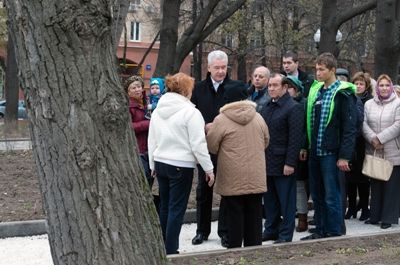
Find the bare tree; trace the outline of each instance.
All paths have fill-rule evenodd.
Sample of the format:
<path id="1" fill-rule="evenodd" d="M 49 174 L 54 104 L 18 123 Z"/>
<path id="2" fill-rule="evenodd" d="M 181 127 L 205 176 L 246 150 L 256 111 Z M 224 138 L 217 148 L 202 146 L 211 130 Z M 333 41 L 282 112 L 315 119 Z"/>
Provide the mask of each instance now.
<path id="1" fill-rule="evenodd" d="M 78 265 L 166 264 L 164 246 L 157 216 L 136 150 L 136 141 L 129 122 L 128 101 L 119 79 L 115 58 L 116 48 L 116 37 L 122 25 L 115 17 L 115 9 L 120 9 L 119 17 L 125 17 L 124 0 L 106 1 L 95 0 L 89 1 L 70 0 L 57 1 L 6 0 L 12 34 L 15 42 L 17 63 L 21 74 L 21 81 L 26 97 L 30 122 L 33 150 L 38 172 L 48 226 L 48 235 L 54 264 Z"/>
<path id="2" fill-rule="evenodd" d="M 321 36 L 319 46 L 319 53 L 326 52 L 330 52 L 338 57 L 339 51 L 336 45 L 336 36 L 337 32 L 342 24 L 354 17 L 363 13 L 369 10 L 376 8 L 377 0 L 370 0 L 368 1 L 343 11 L 339 12 L 337 0 L 322 0 L 321 19 Z"/>
<path id="3" fill-rule="evenodd" d="M 375 76 L 385 73 L 389 75 L 396 84 L 398 81 L 398 74 L 400 54 L 400 0 L 382 0 L 378 2 L 377 9 L 376 24 L 375 59 Z"/>
<path id="4" fill-rule="evenodd" d="M 174 73 L 178 71 L 187 55 L 193 50 L 196 45 L 204 40 L 208 36 L 222 23 L 239 9 L 247 0 L 241 0 L 229 1 L 228 5 L 226 1 L 210 0 L 198 15 L 195 21 L 183 32 L 182 36 L 178 37 L 179 13 L 182 1 L 180 0 L 172 0 L 163 2 L 163 11 L 160 35 L 160 48 L 154 76 L 162 76 L 168 73 Z M 224 8 L 217 9 L 218 4 L 219 5 Z"/>

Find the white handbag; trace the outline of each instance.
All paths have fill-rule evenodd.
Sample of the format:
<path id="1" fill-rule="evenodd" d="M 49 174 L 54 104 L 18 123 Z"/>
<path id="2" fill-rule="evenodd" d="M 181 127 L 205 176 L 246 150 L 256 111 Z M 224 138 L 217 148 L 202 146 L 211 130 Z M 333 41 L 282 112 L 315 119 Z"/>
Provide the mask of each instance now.
<path id="1" fill-rule="evenodd" d="M 363 162 L 362 173 L 367 176 L 378 180 L 387 181 L 389 180 L 392 173 L 393 167 L 393 162 L 386 160 L 383 155 L 383 158 L 376 156 L 376 148 L 373 155 L 366 154 Z"/>

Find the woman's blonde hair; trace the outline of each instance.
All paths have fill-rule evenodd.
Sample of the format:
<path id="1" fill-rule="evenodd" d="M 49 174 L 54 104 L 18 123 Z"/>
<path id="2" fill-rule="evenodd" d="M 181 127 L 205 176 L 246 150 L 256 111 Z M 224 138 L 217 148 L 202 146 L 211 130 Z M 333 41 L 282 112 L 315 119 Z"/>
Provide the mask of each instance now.
<path id="1" fill-rule="evenodd" d="M 194 84 L 194 79 L 188 75 L 184 73 L 178 73 L 176 74 L 167 76 L 165 82 L 167 89 L 168 92 L 173 92 L 177 93 L 186 97 L 190 95 L 192 92 Z"/>
<path id="2" fill-rule="evenodd" d="M 369 74 L 362 72 L 358 72 L 354 74 L 352 78 L 352 82 L 353 84 L 357 81 L 361 81 L 365 82 L 366 87 L 365 89 L 369 94 L 373 94 L 372 93 L 371 79 Z"/>

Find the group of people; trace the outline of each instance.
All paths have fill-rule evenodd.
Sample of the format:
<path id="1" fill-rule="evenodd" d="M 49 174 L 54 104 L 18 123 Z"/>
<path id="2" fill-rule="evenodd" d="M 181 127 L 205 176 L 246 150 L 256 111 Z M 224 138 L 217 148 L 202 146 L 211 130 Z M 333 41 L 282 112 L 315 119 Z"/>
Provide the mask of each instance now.
<path id="1" fill-rule="evenodd" d="M 308 202 L 310 194 L 313 202 L 315 228 L 309 228 L 311 234 L 301 240 L 340 236 L 346 233 L 344 218 L 357 217 L 357 211 L 362 210 L 360 218 L 368 224 L 379 224 L 383 230 L 398 222 L 400 207 L 400 194 L 396 193 L 400 180 L 400 102 L 389 75 L 380 75 L 376 82 L 376 87 L 373 92 L 370 75 L 360 72 L 355 74 L 351 82 L 339 80 L 337 76 L 337 61 L 331 53 L 323 53 L 316 58 L 316 80 L 298 68 L 297 54 L 288 51 L 283 57 L 283 73 L 271 73 L 267 67 L 259 66 L 254 69 L 250 88 L 243 82 L 230 79 L 228 75 L 228 57 L 225 52 L 217 50 L 208 53 L 207 78 L 196 84 L 191 77 L 183 73 L 151 80 L 150 93 L 157 101 L 148 102 L 143 89 L 143 80 L 136 76 L 127 79 L 126 87 L 130 102 L 130 113 L 145 173 L 151 187 L 157 179 L 158 193 L 155 200 L 158 210 L 167 254 L 179 253 L 179 236 L 191 189 L 194 171 L 197 166 L 198 184 L 196 191 L 197 213 L 197 230 L 191 244 L 201 244 L 208 239 L 211 229 L 211 218 L 214 181 L 217 193 L 221 195 L 218 223 L 218 232 L 222 246 L 229 248 L 258 245 L 267 240 L 272 240 L 276 243 L 291 242 L 295 228 L 299 233 L 308 230 Z M 389 181 L 370 179 L 361 173 L 365 153 L 383 156 L 395 165 Z M 368 208 L 371 184 L 371 202 Z M 298 218 L 297 228 L 295 224 L 296 213 Z M 360 200 L 357 205 L 357 191 Z"/>

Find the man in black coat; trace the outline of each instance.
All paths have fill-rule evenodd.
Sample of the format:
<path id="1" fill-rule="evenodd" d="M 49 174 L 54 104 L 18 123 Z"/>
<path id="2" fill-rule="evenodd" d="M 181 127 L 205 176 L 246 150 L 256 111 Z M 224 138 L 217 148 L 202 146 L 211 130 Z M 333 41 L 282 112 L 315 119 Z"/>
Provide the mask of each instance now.
<path id="1" fill-rule="evenodd" d="M 192 96 L 191 100 L 200 111 L 205 121 L 207 132 L 207 127 L 212 123 L 214 119 L 219 113 L 219 109 L 225 105 L 226 101 L 224 97 L 224 85 L 231 81 L 227 75 L 228 57 L 226 53 L 220 50 L 216 50 L 209 53 L 208 58 L 208 73 L 206 79 L 196 84 Z M 209 187 L 206 181 L 205 174 L 202 168 L 198 165 L 198 183 L 196 191 L 196 198 L 197 208 L 196 212 L 197 224 L 196 236 L 192 240 L 193 245 L 201 244 L 205 240 L 207 240 L 211 230 L 211 219 L 213 195 L 213 187 Z M 225 218 L 224 200 L 221 200 L 220 205 L 218 223 L 218 234 L 221 238 L 221 242 L 222 246 L 227 247 L 228 243 Z M 211 158 L 214 165 L 214 173 L 216 176 L 217 162 L 217 156 L 211 154 Z"/>
<path id="2" fill-rule="evenodd" d="M 309 90 L 314 80 L 310 75 L 305 72 L 300 70 L 299 67 L 298 55 L 294 52 L 290 51 L 288 51 L 283 55 L 282 59 L 282 63 L 285 76 L 293 76 L 298 78 L 301 82 L 304 89 L 303 90 L 303 96 L 307 98 L 308 96 Z"/>
<path id="3" fill-rule="evenodd" d="M 293 99 L 287 91 L 288 85 L 284 80 L 284 76 L 275 73 L 270 77 L 268 85 L 268 91 L 271 99 L 262 110 L 261 114 L 268 126 L 270 135 L 270 144 L 266 151 L 267 183 L 267 191 L 264 196 L 264 203 L 266 218 L 263 234 L 263 241 L 270 240 L 277 240 L 273 243 L 291 242 L 295 226 L 296 200 L 296 177 L 295 172 L 298 161 L 299 153 L 303 143 L 304 111 L 304 107 Z"/>

